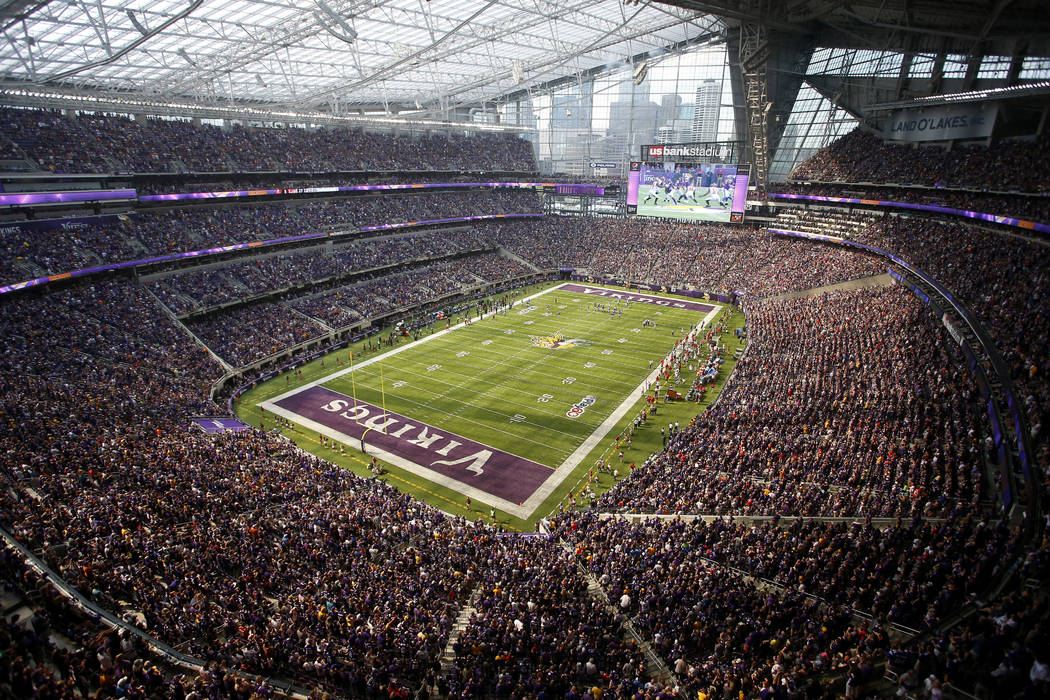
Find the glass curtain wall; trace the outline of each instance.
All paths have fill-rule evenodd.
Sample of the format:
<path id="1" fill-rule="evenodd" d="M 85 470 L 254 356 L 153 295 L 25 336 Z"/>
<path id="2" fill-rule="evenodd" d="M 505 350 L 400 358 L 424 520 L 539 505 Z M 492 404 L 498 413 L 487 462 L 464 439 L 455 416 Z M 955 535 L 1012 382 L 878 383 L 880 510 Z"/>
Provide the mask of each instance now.
<path id="1" fill-rule="evenodd" d="M 784 181 L 795 167 L 817 151 L 855 128 L 858 120 L 826 99 L 808 84 L 803 82 L 771 165 L 770 178 L 772 182 Z M 899 77 L 904 66 L 902 53 L 862 49 L 819 48 L 814 51 L 806 75 L 830 75 L 860 78 Z M 1012 58 L 1000 55 L 981 56 L 976 72 L 976 79 L 1001 81 L 1007 78 Z M 918 53 L 913 55 L 907 69 L 907 79 L 929 79 L 933 75 L 936 57 L 933 53 Z M 1021 81 L 1050 78 L 1050 59 L 1039 57 L 1025 57 L 1018 76 Z M 963 79 L 970 67 L 970 58 L 960 54 L 946 54 L 941 71 L 944 80 Z"/>
<path id="2" fill-rule="evenodd" d="M 586 76 L 500 105 L 500 123 L 534 127 L 533 139 L 541 172 L 594 176 L 625 176 L 627 163 L 638 158 L 643 144 L 736 140 L 731 85 L 725 45 L 719 43 L 694 48 L 682 54 L 648 59 L 646 77 L 636 86 L 634 79 L 634 66 L 622 64 L 598 75 Z"/>
<path id="3" fill-rule="evenodd" d="M 772 162 L 769 175 L 770 182 L 781 182 L 787 179 L 794 167 L 837 139 L 853 130 L 859 121 L 851 115 L 837 106 L 804 82 L 800 89 Z"/>

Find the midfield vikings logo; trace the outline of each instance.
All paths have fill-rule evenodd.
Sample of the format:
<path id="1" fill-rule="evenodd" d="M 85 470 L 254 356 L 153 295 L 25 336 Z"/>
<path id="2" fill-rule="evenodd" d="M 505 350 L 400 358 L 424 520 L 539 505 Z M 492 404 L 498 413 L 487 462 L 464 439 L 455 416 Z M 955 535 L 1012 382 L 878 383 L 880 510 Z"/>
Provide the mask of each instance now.
<path id="1" fill-rule="evenodd" d="M 580 338 L 565 339 L 561 333 L 558 333 L 553 336 L 529 336 L 533 345 L 538 347 L 557 350 L 589 345 L 591 341 Z"/>

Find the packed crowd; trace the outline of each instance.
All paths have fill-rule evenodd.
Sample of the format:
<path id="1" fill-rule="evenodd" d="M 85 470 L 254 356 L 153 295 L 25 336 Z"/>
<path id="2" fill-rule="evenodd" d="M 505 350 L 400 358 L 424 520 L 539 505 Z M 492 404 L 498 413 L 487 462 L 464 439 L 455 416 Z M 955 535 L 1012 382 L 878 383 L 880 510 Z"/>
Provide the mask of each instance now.
<path id="1" fill-rule="evenodd" d="M 755 234 L 746 240 L 735 261 L 726 268 L 718 284 L 726 291 L 744 291 L 750 298 L 760 298 L 790 291 L 814 288 L 887 272 L 882 258 L 851 250 L 818 243 L 801 242 L 764 233 Z"/>
<path id="2" fill-rule="evenodd" d="M 536 163 L 530 143 L 514 135 L 476 133 L 469 137 L 458 135 L 398 136 L 341 128 L 298 129 L 248 128 L 234 125 L 228 129 L 181 120 L 153 119 L 138 120 L 127 117 L 92 114 L 65 114 L 56 110 L 32 110 L 2 107 L 0 111 L 0 130 L 26 156 L 36 161 L 44 169 L 60 173 L 159 172 L 394 170 L 484 170 L 536 171 Z"/>
<path id="3" fill-rule="evenodd" d="M 187 416 L 209 410 L 201 395 L 220 370 L 178 332 L 132 282 L 112 282 L 4 304 L 3 415 L 1 512 L 4 526 L 94 601 L 122 616 L 135 616 L 149 632 L 189 653 L 251 673 L 287 678 L 314 687 L 337 687 L 356 696 L 391 697 L 395 690 L 418 686 L 445 643 L 460 597 L 472 589 L 475 568 L 487 549 L 488 531 L 447 517 L 377 482 L 365 481 L 302 452 L 281 437 L 252 431 L 213 438 L 186 427 Z"/>
<path id="4" fill-rule="evenodd" d="M 848 239 L 854 238 L 867 227 L 877 222 L 883 216 L 883 212 L 872 212 L 820 207 L 808 208 L 792 206 L 778 208 L 775 221 L 770 224 L 770 228 L 798 232 L 803 232 Z"/>
<path id="5" fill-rule="evenodd" d="M 4 549 L 0 554 L 0 590 L 22 603 L 17 612 L 0 621 L 0 693 L 6 697 L 75 700 L 89 698 L 170 698 L 174 700 L 239 700 L 250 697 L 260 700 L 276 697 L 275 689 L 261 678 L 232 673 L 226 665 L 208 664 L 197 673 L 170 667 L 135 636 L 123 631 L 115 631 L 74 607 L 12 549 Z"/>
<path id="6" fill-rule="evenodd" d="M 384 316 L 402 309 L 415 308 L 482 285 L 516 278 L 536 272 L 520 263 L 494 252 L 469 255 L 446 262 L 415 262 L 350 282 L 332 281 L 329 291 L 311 291 L 277 302 L 267 301 L 217 311 L 204 317 L 188 320 L 187 325 L 211 350 L 235 367 L 246 365 L 335 329 Z M 184 294 L 166 294 L 162 298 L 170 307 L 185 298 Z M 182 284 L 199 284 L 199 280 L 184 277 Z M 231 297 L 244 296 L 246 291 L 242 288 L 232 292 Z M 230 287 L 210 286 L 209 290 L 217 292 Z M 294 257 L 288 264 L 293 270 L 298 264 Z M 440 247 L 441 233 L 435 239 Z M 477 239 L 467 237 L 467 241 L 476 243 Z"/>
<path id="7" fill-rule="evenodd" d="M 675 226 L 668 237 L 666 248 L 656 256 L 648 273 L 649 280 L 669 287 L 690 286 L 704 290 L 717 290 L 724 273 L 734 262 L 744 241 L 758 233 L 753 229 L 741 230 L 740 226 L 725 226 L 712 224 L 701 226 Z"/>
<path id="8" fill-rule="evenodd" d="M 498 242 L 513 253 L 528 260 L 541 269 L 557 269 L 562 267 L 586 268 L 595 253 L 601 246 L 605 231 L 606 222 L 578 217 L 554 217 L 548 216 L 541 219 L 531 219 L 527 221 L 509 221 L 499 222 L 495 237 Z"/>
<path id="9" fill-rule="evenodd" d="M 207 347 L 236 368 L 272 355 L 292 346 L 305 342 L 324 333 L 325 329 L 314 321 L 300 314 L 290 313 L 283 305 L 273 302 L 263 302 L 222 311 L 217 314 L 187 321 L 186 325 Z"/>
<path id="10" fill-rule="evenodd" d="M 973 311 L 991 335 L 1008 365 L 1028 418 L 1031 436 L 1037 450 L 1035 462 L 1045 470 L 1050 469 L 1050 447 L 1045 430 L 1050 394 L 1047 359 L 1050 355 L 1050 320 L 1046 303 L 1050 296 L 1050 253 L 1045 246 L 1021 238 L 1005 236 L 965 225 L 915 217 L 889 217 L 880 224 L 869 228 L 861 236 L 861 241 L 896 254 L 932 275 Z"/>
<path id="11" fill-rule="evenodd" d="M 635 523 L 618 518 L 600 519 L 592 513 L 574 513 L 559 518 L 556 532 L 575 547 L 575 556 L 597 577 L 609 599 L 649 635 L 659 653 L 680 669 L 687 692 L 719 697 L 766 697 L 800 695 L 825 676 L 846 676 L 846 692 L 869 680 L 890 645 L 883 627 L 890 624 L 923 629 L 985 594 L 1012 561 L 1023 554 L 1020 533 L 1003 523 L 967 520 L 937 525 L 916 521 L 879 529 L 863 522 L 839 523 L 799 520 L 789 523 L 739 524 L 729 520 L 649 520 Z"/>
<path id="12" fill-rule="evenodd" d="M 712 225 L 695 226 L 672 222 L 545 217 L 526 221 L 497 221 L 473 236 L 498 244 L 543 270 L 570 267 L 598 276 L 713 291 L 743 291 L 759 296 L 839 282 L 880 272 L 876 259 L 839 249 L 800 245 L 771 237 L 750 228 Z M 335 227 L 444 218 L 491 213 L 532 213 L 537 202 L 534 194 L 514 191 L 435 194 L 212 208 L 186 208 L 135 215 L 124 221 L 50 232 L 11 231 L 4 234 L 0 271 L 10 282 L 47 272 L 58 272 L 109 262 L 322 231 Z M 286 255 L 271 262 L 235 263 L 223 269 L 172 276 L 151 287 L 179 313 L 319 277 L 432 255 L 434 251 L 425 236 L 405 239 L 421 245 L 419 251 L 395 250 L 397 242 L 353 244 L 349 255 L 296 255 L 293 266 Z M 460 242 L 450 234 L 448 252 L 474 247 L 474 242 Z"/>
<path id="13" fill-rule="evenodd" d="M 495 236 L 500 244 L 541 268 L 552 269 L 567 267 L 599 277 L 649 283 L 670 288 L 691 288 L 709 291 L 743 291 L 755 297 L 831 284 L 884 272 L 877 258 L 835 248 L 800 243 L 777 238 L 749 227 L 714 225 L 697 226 L 670 221 L 584 219 L 546 216 L 544 220 L 501 224 Z"/>
<path id="14" fill-rule="evenodd" d="M 0 623 L 0 680 L 18 696 L 72 697 L 101 690 L 119 697 L 267 697 L 270 687 L 227 671 L 273 676 L 354 697 L 404 697 L 417 688 L 457 698 L 529 696 L 659 698 L 675 692 L 649 679 L 645 659 L 624 633 L 629 620 L 672 666 L 684 692 L 704 698 L 855 694 L 890 648 L 884 627 L 893 624 L 926 630 L 983 594 L 1014 561 L 1023 561 L 1018 577 L 1046 581 L 1046 545 L 1026 554 L 1019 532 L 985 517 L 997 486 L 983 474 L 988 422 L 951 342 L 913 296 L 899 289 L 845 291 L 785 301 L 769 295 L 880 272 L 876 259 L 739 228 L 547 218 L 536 223 L 502 222 L 476 230 L 364 239 L 326 253 L 288 254 L 155 280 L 148 287 L 171 308 L 185 310 L 387 263 L 499 245 L 542 269 L 570 266 L 676 286 L 747 291 L 748 349 L 722 399 L 597 502 L 598 509 L 726 515 L 855 516 L 856 523 L 671 520 L 638 524 L 569 511 L 554 521 L 555 539 L 509 537 L 436 511 L 374 480 L 363 480 L 301 451 L 279 435 L 253 430 L 213 437 L 186 428 L 186 416 L 211 413 L 206 389 L 223 371 L 134 281 L 109 281 L 0 301 L 0 478 L 0 522 L 93 600 L 214 665 L 196 679 L 153 671 L 141 650 L 118 635 L 77 636 L 73 652 L 48 647 L 37 627 Z M 1047 354 L 1043 287 L 1048 266 L 1037 246 L 934 222 L 888 219 L 867 226 L 860 238 L 910 258 L 978 307 L 1014 369 L 1039 442 L 1048 397 L 1040 362 Z M 230 364 L 242 365 L 337 327 L 534 271 L 510 256 L 487 252 L 439 263 L 407 263 L 404 270 L 193 320 L 189 328 Z M 1046 685 L 1046 600 L 1017 585 L 907 666 L 910 683 L 927 670 L 973 690 L 998 683 L 1034 698 Z M 91 259 L 226 240 L 255 240 L 332 224 L 325 204 L 307 203 L 290 215 L 288 205 L 168 212 L 181 226 L 160 223 L 149 237 L 123 223 L 103 253 L 104 234 L 81 231 L 73 254 Z M 229 162 L 267 162 L 286 134 L 247 132 L 223 142 Z M 116 144 L 118 134 L 158 126 L 111 119 L 58 117 L 57 133 L 71 124 Z M 453 648 L 457 659 L 447 678 L 437 663 L 466 601 L 476 610 Z M 52 247 L 13 240 L 4 263 L 23 270 L 15 250 L 48 260 Z M 99 155 L 150 167 L 149 155 L 132 144 Z M 896 515 L 898 524 L 880 531 L 865 518 Z M 213 135 L 203 129 L 200 157 L 211 163 Z M 409 200 L 373 200 L 383 213 Z M 590 592 L 579 564 L 601 585 Z M 284 155 L 307 162 L 311 151 Z"/>
<path id="15" fill-rule="evenodd" d="M 517 190 L 475 190 L 466 192 L 438 193 L 360 197 L 279 204 L 179 208 L 154 212 L 142 211 L 113 222 L 83 223 L 46 232 L 40 232 L 14 224 L 4 227 L 0 242 L 0 273 L 5 281 L 20 281 L 30 276 L 22 263 L 29 262 L 38 273 L 59 273 L 96 265 L 305 234 L 375 225 L 483 215 L 537 213 L 541 207 L 535 193 Z"/>
<path id="16" fill-rule="evenodd" d="M 473 613 L 466 628 L 454 644 L 455 666 L 439 688 L 462 700 L 488 698 L 530 697 L 543 692 L 548 697 L 583 698 L 630 698 L 652 686 L 645 657 L 621 625 L 621 616 L 610 611 L 606 601 L 590 594 L 572 556 L 547 537 L 513 537 L 496 541 L 504 566 L 499 569 L 484 568 L 478 593 L 472 600 Z"/>
<path id="17" fill-rule="evenodd" d="M 139 195 L 150 195 L 201 192 L 222 192 L 234 190 L 283 189 L 343 186 L 354 186 L 432 183 L 433 184 L 490 182 L 494 174 L 476 171 L 369 171 L 300 173 L 286 172 L 258 173 L 179 174 L 150 177 L 136 176 L 134 180 L 135 189 Z M 532 174 L 498 174 L 498 178 L 509 182 L 534 181 L 538 179 Z M 580 177 L 574 178 L 544 175 L 543 182 L 580 182 Z M 125 182 L 129 176 L 118 176 L 106 181 Z M 595 178 L 587 178 L 586 182 L 592 182 Z"/>
<path id="18" fill-rule="evenodd" d="M 820 151 L 796 167 L 789 178 L 793 180 L 864 182 L 971 188 L 996 192 L 1050 192 L 1050 175 L 1044 165 L 1050 157 L 1050 135 L 1045 134 L 1033 140 L 1002 141 L 992 147 L 957 145 L 949 151 L 937 146 L 914 146 L 883 141 L 874 133 L 858 128 Z"/>
<path id="19" fill-rule="evenodd" d="M 900 289 L 838 291 L 814 297 L 747 302 L 749 347 L 717 404 L 669 439 L 666 446 L 598 500 L 601 508 L 665 513 L 896 516 L 937 516 L 974 512 L 987 490 L 982 473 L 984 424 L 970 399 L 974 393 L 965 370 L 957 367 L 943 329 L 930 323 L 919 301 Z"/>
<path id="20" fill-rule="evenodd" d="M 343 276 L 376 268 L 399 265 L 411 260 L 420 260 L 489 247 L 482 235 L 473 228 L 453 231 L 429 231 L 370 238 L 355 238 L 329 249 L 280 254 L 231 264 L 217 268 L 190 271 L 153 280 L 147 285 L 169 308 L 178 313 L 204 308 L 265 292 L 308 284 L 315 286 L 330 278 Z"/>
<path id="21" fill-rule="evenodd" d="M 1050 696 L 1050 599 L 1045 594 L 1045 583 L 1050 577 L 1050 529 L 1044 528 L 1035 546 L 1026 554 L 1010 584 L 1000 595 L 957 625 L 939 635 L 929 644 L 917 650 L 903 650 L 889 656 L 890 664 L 899 675 L 899 686 L 909 691 L 920 689 L 931 676 L 979 697 L 1009 697 L 1034 698 Z"/>

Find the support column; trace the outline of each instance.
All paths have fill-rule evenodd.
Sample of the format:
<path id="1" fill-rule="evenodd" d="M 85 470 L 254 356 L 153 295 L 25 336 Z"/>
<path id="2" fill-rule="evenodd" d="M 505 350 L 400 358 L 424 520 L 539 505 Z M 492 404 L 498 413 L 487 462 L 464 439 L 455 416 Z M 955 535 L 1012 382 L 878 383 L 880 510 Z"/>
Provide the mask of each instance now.
<path id="1" fill-rule="evenodd" d="M 755 184 L 763 191 L 767 189 L 769 170 L 768 134 L 767 63 L 769 51 L 766 29 L 763 25 L 755 23 L 742 23 L 740 29 L 740 64 L 743 77 L 747 127 L 747 142 Z"/>

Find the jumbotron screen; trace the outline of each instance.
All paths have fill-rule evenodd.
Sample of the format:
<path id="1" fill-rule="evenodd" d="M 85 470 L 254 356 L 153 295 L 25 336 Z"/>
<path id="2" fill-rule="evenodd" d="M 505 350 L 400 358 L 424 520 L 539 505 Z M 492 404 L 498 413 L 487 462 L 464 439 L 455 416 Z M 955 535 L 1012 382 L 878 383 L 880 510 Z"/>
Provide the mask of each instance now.
<path id="1" fill-rule="evenodd" d="M 639 215 L 720 222 L 741 221 L 746 198 L 748 176 L 746 168 L 738 169 L 737 164 L 701 163 L 658 163 L 636 162 L 631 164 L 627 196 L 628 213 Z"/>

